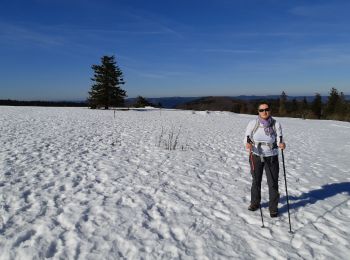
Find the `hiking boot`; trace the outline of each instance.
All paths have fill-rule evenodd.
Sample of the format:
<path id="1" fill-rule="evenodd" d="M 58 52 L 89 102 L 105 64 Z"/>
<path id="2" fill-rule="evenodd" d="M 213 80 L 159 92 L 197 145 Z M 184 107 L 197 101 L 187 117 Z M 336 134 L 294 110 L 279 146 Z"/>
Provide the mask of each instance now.
<path id="1" fill-rule="evenodd" d="M 271 218 L 275 218 L 278 217 L 278 211 L 270 211 L 270 216 Z"/>
<path id="2" fill-rule="evenodd" d="M 249 211 L 255 211 L 259 209 L 259 204 L 250 204 L 250 206 L 248 208 Z"/>

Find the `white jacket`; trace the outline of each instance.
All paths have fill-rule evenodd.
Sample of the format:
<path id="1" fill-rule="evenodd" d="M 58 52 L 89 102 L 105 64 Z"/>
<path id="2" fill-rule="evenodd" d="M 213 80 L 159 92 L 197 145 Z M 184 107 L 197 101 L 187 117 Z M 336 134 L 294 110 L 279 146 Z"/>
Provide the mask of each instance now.
<path id="1" fill-rule="evenodd" d="M 280 142 L 280 138 L 282 135 L 283 137 L 281 124 L 277 121 L 275 119 L 275 125 L 276 133 L 271 135 L 271 136 L 266 135 L 263 125 L 259 123 L 259 126 L 256 132 L 251 136 L 252 132 L 253 131 L 255 126 L 258 119 L 254 119 L 249 122 L 245 132 L 244 143 L 245 146 L 247 142 L 247 136 L 251 137 L 249 138 L 254 142 L 253 150 L 252 150 L 254 154 L 265 157 L 271 156 L 278 155 L 278 148 L 271 149 L 271 147 L 265 144 L 270 144 L 272 145 L 276 140 L 278 145 Z M 259 146 L 258 143 L 263 143 Z"/>

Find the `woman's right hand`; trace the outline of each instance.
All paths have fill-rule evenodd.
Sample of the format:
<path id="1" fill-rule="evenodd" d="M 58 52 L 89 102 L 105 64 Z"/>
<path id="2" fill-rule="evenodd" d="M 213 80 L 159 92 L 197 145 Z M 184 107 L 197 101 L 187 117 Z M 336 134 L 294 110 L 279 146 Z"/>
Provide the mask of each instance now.
<path id="1" fill-rule="evenodd" d="M 251 151 L 253 147 L 251 143 L 246 143 L 246 149 L 250 151 Z"/>

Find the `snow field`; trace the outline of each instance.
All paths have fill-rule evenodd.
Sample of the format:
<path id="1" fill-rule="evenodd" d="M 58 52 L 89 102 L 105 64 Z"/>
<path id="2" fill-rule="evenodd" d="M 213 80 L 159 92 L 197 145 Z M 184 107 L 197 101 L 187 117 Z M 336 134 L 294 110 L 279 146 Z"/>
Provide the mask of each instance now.
<path id="1" fill-rule="evenodd" d="M 265 176 L 262 185 L 263 211 L 266 228 L 261 228 L 260 213 L 247 211 L 250 199 L 250 177 L 247 151 L 243 148 L 243 136 L 246 125 L 254 116 L 233 114 L 228 112 L 156 111 L 115 111 L 109 111 L 74 108 L 0 107 L 0 217 L 0 259 L 178 259 L 254 259 L 258 258 L 279 259 L 345 259 L 350 252 L 348 240 L 350 233 L 350 175 L 349 170 L 350 124 L 343 122 L 279 118 L 284 130 L 287 147 L 285 154 L 290 199 L 293 234 L 289 232 L 282 164 L 280 170 L 281 216 L 277 219 L 271 219 L 268 214 L 268 193 Z M 176 150 L 166 150 L 162 142 L 158 147 L 162 127 L 164 131 L 163 140 L 172 132 L 180 133 Z"/>

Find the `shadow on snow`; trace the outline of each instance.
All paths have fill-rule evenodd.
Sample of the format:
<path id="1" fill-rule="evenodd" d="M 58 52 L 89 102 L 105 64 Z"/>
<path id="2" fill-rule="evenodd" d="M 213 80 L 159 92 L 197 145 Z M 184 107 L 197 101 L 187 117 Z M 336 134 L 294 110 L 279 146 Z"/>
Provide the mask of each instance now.
<path id="1" fill-rule="evenodd" d="M 290 196 L 289 194 L 289 199 L 290 209 L 295 209 L 299 208 L 304 207 L 309 204 L 314 204 L 319 201 L 323 200 L 341 193 L 346 193 L 350 196 L 350 182 L 345 182 L 341 183 L 335 183 L 323 185 L 320 189 L 313 190 L 304 193 L 299 196 Z M 284 205 L 278 209 L 280 213 L 287 213 L 287 201 L 286 196 L 282 196 L 279 203 Z M 266 202 L 261 205 L 263 207 L 268 207 L 268 203 Z"/>

